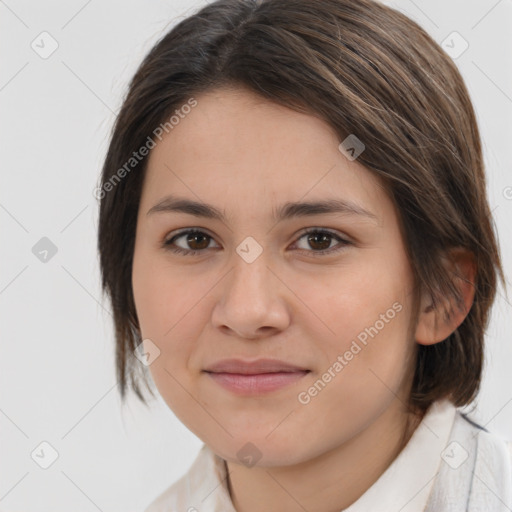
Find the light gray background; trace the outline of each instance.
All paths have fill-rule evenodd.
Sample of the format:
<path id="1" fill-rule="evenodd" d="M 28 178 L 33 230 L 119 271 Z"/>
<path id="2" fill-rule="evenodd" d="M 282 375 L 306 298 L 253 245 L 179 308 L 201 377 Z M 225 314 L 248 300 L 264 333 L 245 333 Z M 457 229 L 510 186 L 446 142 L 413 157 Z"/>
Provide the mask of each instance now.
<path id="1" fill-rule="evenodd" d="M 128 0 L 47 2 L 0 1 L 0 91 L 2 158 L 2 185 L 0 189 L 1 254 L 0 301 L 2 315 L 0 373 L 0 511 L 64 512 L 139 511 L 189 467 L 202 442 L 183 427 L 160 398 L 147 410 L 132 398 L 123 409 L 118 398 L 114 366 L 114 347 L 109 304 L 101 304 L 96 244 L 97 200 L 93 197 L 112 124 L 128 82 L 142 59 L 162 33 L 205 2 Z M 500 236 L 505 271 L 510 282 L 512 254 L 511 221 L 512 211 L 512 163 L 512 0 L 456 1 L 403 0 L 385 3 L 401 9 L 425 28 L 439 44 L 454 30 L 470 43 L 468 50 L 455 60 L 466 81 L 477 112 L 483 140 L 489 181 L 489 198 Z M 512 440 L 511 334 L 512 310 L 501 289 L 488 332 L 487 366 L 479 401 L 473 417 L 492 431 Z M 60 457 L 44 471 L 30 457 L 43 440 L 53 445 Z M 48 59 L 41 58 L 30 46 L 44 30 L 50 33 L 60 46 Z M 49 237 L 59 251 L 44 264 L 31 251 L 42 237 Z"/>

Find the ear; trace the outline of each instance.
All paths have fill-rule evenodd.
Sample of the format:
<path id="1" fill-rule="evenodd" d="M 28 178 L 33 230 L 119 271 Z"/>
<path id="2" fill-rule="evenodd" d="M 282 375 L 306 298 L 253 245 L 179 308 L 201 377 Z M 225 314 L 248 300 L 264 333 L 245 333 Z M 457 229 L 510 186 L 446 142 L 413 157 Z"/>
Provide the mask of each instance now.
<path id="1" fill-rule="evenodd" d="M 415 339 L 421 345 L 431 345 L 442 341 L 454 332 L 466 317 L 473 303 L 475 291 L 476 264 L 472 253 L 464 248 L 454 248 L 449 251 L 453 261 L 443 258 L 446 267 L 450 270 L 455 284 L 460 292 L 464 307 L 462 311 L 455 300 L 446 298 L 440 301 L 435 310 L 429 297 L 422 296 L 420 311 L 416 328 Z"/>

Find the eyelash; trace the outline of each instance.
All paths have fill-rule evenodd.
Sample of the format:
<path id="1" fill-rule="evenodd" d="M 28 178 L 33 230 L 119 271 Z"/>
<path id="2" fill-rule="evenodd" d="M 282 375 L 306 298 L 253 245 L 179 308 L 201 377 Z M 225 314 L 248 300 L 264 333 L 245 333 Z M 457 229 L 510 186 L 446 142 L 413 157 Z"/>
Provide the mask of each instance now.
<path id="1" fill-rule="evenodd" d="M 310 228 L 301 234 L 297 240 L 299 240 L 309 234 L 326 234 L 340 242 L 340 246 L 336 248 L 326 249 L 319 251 L 311 251 L 299 250 L 302 252 L 311 253 L 315 256 L 322 256 L 326 254 L 332 254 L 337 253 L 345 249 L 347 246 L 352 244 L 351 242 L 328 230 L 319 228 Z M 195 256 L 207 250 L 208 249 L 196 250 L 187 250 L 173 245 L 175 240 L 185 235 L 194 234 L 199 234 L 204 235 L 210 239 L 214 238 L 201 230 L 193 229 L 189 229 L 180 232 L 162 243 L 162 247 L 166 250 L 186 256 Z"/>

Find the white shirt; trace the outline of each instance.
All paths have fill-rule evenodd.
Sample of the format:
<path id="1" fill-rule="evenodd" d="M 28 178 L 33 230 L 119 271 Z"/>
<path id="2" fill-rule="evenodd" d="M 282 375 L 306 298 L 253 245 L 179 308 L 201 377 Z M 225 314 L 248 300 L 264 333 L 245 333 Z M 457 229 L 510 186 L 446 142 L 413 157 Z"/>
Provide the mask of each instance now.
<path id="1" fill-rule="evenodd" d="M 512 511 L 512 443 L 471 424 L 449 400 L 441 400 L 432 404 L 404 448 L 374 484 L 349 507 L 339 512 L 421 512 L 433 510 L 445 512 L 452 511 L 499 512 Z M 144 512 L 236 512 L 231 500 L 227 486 L 227 475 L 225 461 L 214 453 L 208 446 L 204 445 L 186 474 L 157 497 Z"/>

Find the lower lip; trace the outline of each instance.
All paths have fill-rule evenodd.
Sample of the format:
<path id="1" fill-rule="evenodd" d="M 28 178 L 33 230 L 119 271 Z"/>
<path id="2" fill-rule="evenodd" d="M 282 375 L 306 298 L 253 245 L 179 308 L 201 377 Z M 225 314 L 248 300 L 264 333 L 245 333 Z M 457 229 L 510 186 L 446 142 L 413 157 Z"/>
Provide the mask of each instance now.
<path id="1" fill-rule="evenodd" d="M 237 394 L 246 395 L 254 395 L 271 392 L 285 387 L 299 380 L 306 375 L 309 371 L 298 371 L 296 372 L 283 372 L 256 374 L 246 375 L 247 374 L 217 373 L 207 372 L 212 379 L 226 389 Z"/>

